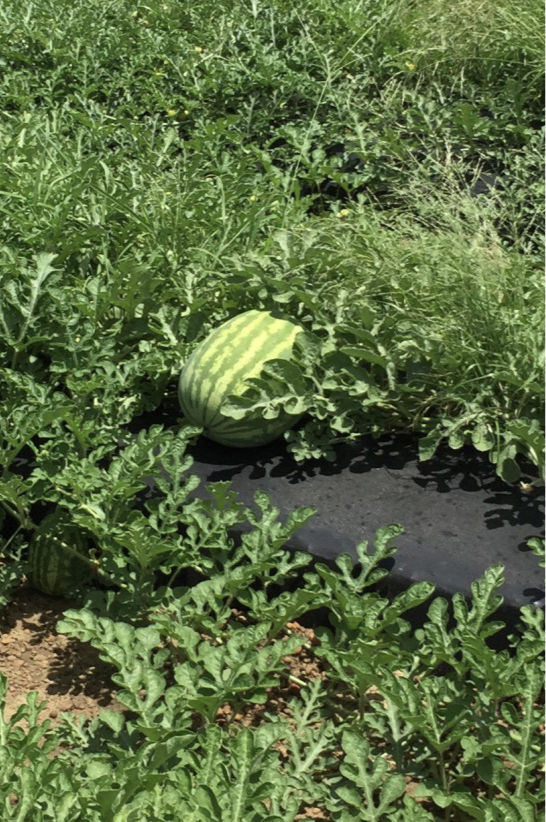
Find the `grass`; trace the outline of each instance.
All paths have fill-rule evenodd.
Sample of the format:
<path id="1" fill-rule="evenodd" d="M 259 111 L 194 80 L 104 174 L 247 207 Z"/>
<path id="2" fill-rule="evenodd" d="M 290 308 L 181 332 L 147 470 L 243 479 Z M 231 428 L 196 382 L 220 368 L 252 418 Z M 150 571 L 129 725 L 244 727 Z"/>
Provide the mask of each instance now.
<path id="1" fill-rule="evenodd" d="M 204 2 L 188 10 L 176 3 L 37 4 L 4 7 L 1 146 L 2 235 L 5 252 L 1 274 L 8 290 L 28 290 L 22 270 L 37 253 L 54 254 L 58 290 L 51 313 L 44 295 L 40 309 L 58 318 L 58 351 L 66 327 L 83 325 L 88 339 L 102 335 L 111 315 L 135 324 L 160 347 L 174 374 L 189 349 L 208 329 L 238 310 L 280 301 L 259 270 L 292 286 L 301 272 L 307 289 L 325 277 L 331 288 L 357 289 L 359 303 L 397 321 L 397 329 L 382 329 L 380 344 L 393 352 L 393 367 L 403 375 L 425 351 L 420 399 L 401 405 L 397 424 L 431 434 L 421 423 L 430 412 L 439 419 L 434 441 L 473 409 L 484 408 L 491 433 L 503 418 L 507 447 L 512 448 L 511 424 L 523 419 L 526 436 L 515 435 L 516 448 L 536 462 L 536 434 L 529 429 L 542 414 L 542 302 L 538 293 L 543 255 L 541 37 L 534 24 L 541 12 L 534 1 L 522 2 L 516 16 L 510 6 L 427 3 L 427 12 L 391 1 L 379 3 L 345 2 L 333 12 L 329 4 L 314 1 L 294 9 L 288 4 L 233 3 L 212 9 Z M 297 236 L 298 253 L 279 253 L 278 237 Z M 516 477 L 500 457 L 503 433 L 496 435 L 495 459 L 503 476 Z M 94 291 L 94 316 L 83 310 L 80 292 Z M 471 194 L 484 175 L 495 186 L 478 198 Z M 185 347 L 183 312 L 196 313 Z M 371 424 L 373 431 L 396 424 L 389 416 Z M 301 308 L 284 296 L 285 306 L 301 317 Z M 53 356 L 43 339 L 33 351 Z M 242 272 L 257 283 L 240 289 Z M 367 423 L 351 421 L 355 431 Z"/>
<path id="2" fill-rule="evenodd" d="M 54 818 L 61 789 L 67 819 L 106 820 L 115 793 L 118 804 L 113 822 L 176 817 L 182 805 L 188 819 L 260 820 L 269 812 L 259 791 L 271 788 L 274 819 L 302 819 L 300 809 L 317 803 L 327 819 L 410 820 L 531 819 L 540 793 L 541 707 L 539 614 L 525 610 L 510 662 L 487 647 L 503 569 L 492 569 L 476 587 L 473 611 L 455 600 L 457 629 L 448 631 L 445 602 L 433 601 L 425 627 L 414 631 L 400 615 L 431 595 L 427 582 L 392 604 L 362 591 L 367 580 L 322 569 L 286 599 L 268 599 L 270 581 L 290 579 L 292 563 L 280 549 L 299 520 L 283 528 L 265 511 L 241 560 L 227 534 L 241 513 L 227 487 L 216 486 L 213 505 L 186 502 L 184 487 L 159 479 L 164 498 L 137 509 L 134 495 L 161 459 L 178 478 L 186 444 L 184 429 L 153 426 L 119 453 L 129 425 L 145 410 L 175 407 L 179 369 L 197 343 L 226 318 L 250 308 L 282 308 L 315 335 L 301 356 L 300 386 L 309 391 L 309 425 L 289 435 L 295 456 L 326 455 L 333 438 L 399 429 L 419 432 L 424 458 L 446 437 L 454 449 L 468 442 L 487 452 L 506 482 L 543 477 L 543 177 L 543 8 L 534 0 L 512 3 L 373 0 L 241 2 L 7 1 L 0 10 L 0 289 L 0 464 L 1 590 L 5 602 L 24 570 L 28 542 L 46 510 L 55 506 L 92 540 L 101 571 L 119 582 L 122 590 L 94 591 L 65 624 L 65 630 L 94 643 L 118 668 L 118 680 L 135 717 L 60 732 L 76 752 L 50 766 L 42 761 L 30 734 L 1 726 L 22 763 L 32 756 L 46 775 L 35 790 L 25 776 L 16 791 L 36 820 Z M 325 686 L 313 685 L 291 708 L 296 727 L 261 726 L 255 733 L 217 733 L 212 704 L 258 702 L 285 677 L 275 645 L 287 623 L 326 603 L 335 632 L 323 629 L 317 654 L 328 670 Z M 193 568 L 205 581 L 180 593 L 153 587 L 157 571 L 176 579 L 181 567 Z M 334 713 L 340 686 L 350 691 L 350 723 Z M 251 618 L 248 632 L 228 618 L 234 597 Z M 420 784 L 422 805 L 404 794 L 404 776 Z M 288 761 L 280 764 L 270 742 L 290 739 Z M 1 788 L 9 813 L 25 820 L 24 803 L 11 812 L 9 779 Z M 187 700 L 168 680 L 178 660 Z M 120 613 L 128 624 L 96 621 Z M 160 635 L 173 659 L 156 650 Z M 89 749 L 98 752 L 87 775 Z M 175 754 L 182 736 L 190 748 Z"/>

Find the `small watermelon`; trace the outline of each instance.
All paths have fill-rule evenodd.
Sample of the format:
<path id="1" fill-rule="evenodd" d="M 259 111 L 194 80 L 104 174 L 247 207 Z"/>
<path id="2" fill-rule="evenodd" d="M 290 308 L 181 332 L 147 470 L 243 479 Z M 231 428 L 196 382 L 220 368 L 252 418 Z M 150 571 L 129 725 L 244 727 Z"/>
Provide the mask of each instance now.
<path id="1" fill-rule="evenodd" d="M 35 588 L 44 593 L 56 596 L 68 595 L 91 578 L 92 574 L 90 564 L 77 555 L 87 556 L 88 544 L 80 529 L 69 522 L 64 514 L 54 512 L 44 518 L 33 535 L 29 545 L 29 557 L 30 581 Z"/>
<path id="2" fill-rule="evenodd" d="M 217 328 L 196 348 L 183 367 L 179 382 L 179 401 L 185 417 L 194 425 L 202 426 L 204 435 L 215 442 L 236 447 L 256 447 L 275 440 L 296 423 L 301 416 L 281 412 L 277 418 L 265 419 L 261 413 L 249 412 L 241 419 L 235 419 L 222 413 L 222 405 L 229 395 L 242 395 L 247 389 L 243 380 L 258 377 L 266 361 L 273 359 L 291 359 L 295 338 L 304 331 L 299 324 L 266 311 L 251 310 L 234 317 Z"/>

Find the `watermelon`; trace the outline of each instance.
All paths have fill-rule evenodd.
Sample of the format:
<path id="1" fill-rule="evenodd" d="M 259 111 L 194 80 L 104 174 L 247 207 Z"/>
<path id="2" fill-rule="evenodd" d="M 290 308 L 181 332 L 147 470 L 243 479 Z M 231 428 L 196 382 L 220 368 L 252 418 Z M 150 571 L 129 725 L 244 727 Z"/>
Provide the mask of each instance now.
<path id="1" fill-rule="evenodd" d="M 32 585 L 41 592 L 56 596 L 68 595 L 85 582 L 89 581 L 92 575 L 90 562 L 78 556 L 87 557 L 88 544 L 80 529 L 72 524 L 63 513 L 54 512 L 44 518 L 33 535 L 29 545 L 29 575 Z"/>
<path id="2" fill-rule="evenodd" d="M 203 428 L 204 435 L 215 442 L 234 447 L 256 447 L 274 440 L 295 424 L 301 416 L 281 411 L 276 419 L 265 419 L 259 411 L 250 411 L 241 419 L 235 419 L 222 413 L 222 405 L 229 395 L 241 396 L 247 389 L 243 380 L 258 377 L 266 361 L 277 358 L 291 360 L 295 338 L 304 331 L 301 326 L 289 319 L 268 311 L 250 310 L 231 319 L 214 330 L 193 352 L 183 367 L 179 382 L 179 399 L 182 410 L 188 421 Z"/>

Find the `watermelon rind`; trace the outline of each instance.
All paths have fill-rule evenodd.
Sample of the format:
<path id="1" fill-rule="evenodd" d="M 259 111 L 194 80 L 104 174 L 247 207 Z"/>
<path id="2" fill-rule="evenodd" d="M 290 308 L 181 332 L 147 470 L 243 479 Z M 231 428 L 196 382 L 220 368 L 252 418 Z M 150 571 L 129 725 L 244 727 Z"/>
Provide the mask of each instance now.
<path id="1" fill-rule="evenodd" d="M 230 417 L 222 412 L 222 406 L 230 395 L 241 396 L 247 389 L 245 379 L 259 377 L 265 362 L 274 359 L 291 360 L 295 339 L 304 329 L 291 319 L 270 311 L 250 310 L 234 317 L 217 328 L 196 348 L 183 367 L 179 381 L 179 399 L 182 411 L 189 422 L 202 428 L 204 436 L 211 440 L 232 447 L 255 447 L 266 444 L 278 438 L 302 417 L 281 411 L 275 419 L 266 419 L 260 414 L 248 412 L 241 420 Z"/>
<path id="2" fill-rule="evenodd" d="M 91 564 L 86 560 L 88 543 L 80 528 L 71 523 L 65 515 L 55 512 L 46 516 L 41 522 L 29 542 L 29 578 L 33 587 L 45 594 L 56 596 L 68 596 L 92 578 Z"/>

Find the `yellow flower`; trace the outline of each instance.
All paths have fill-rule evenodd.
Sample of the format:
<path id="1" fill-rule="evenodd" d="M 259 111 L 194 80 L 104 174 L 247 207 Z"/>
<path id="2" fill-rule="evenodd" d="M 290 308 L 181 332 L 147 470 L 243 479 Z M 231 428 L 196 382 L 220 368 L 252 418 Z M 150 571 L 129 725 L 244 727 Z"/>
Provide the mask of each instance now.
<path id="1" fill-rule="evenodd" d="M 169 109 L 167 112 L 168 116 L 173 117 L 176 115 L 176 110 L 174 109 Z"/>
<path id="2" fill-rule="evenodd" d="M 343 218 L 349 215 L 350 212 L 349 209 L 344 208 L 337 212 L 337 216 L 341 218 Z"/>
<path id="3" fill-rule="evenodd" d="M 194 50 L 198 53 L 202 53 L 204 50 L 203 48 L 199 46 L 195 46 Z"/>
<path id="4" fill-rule="evenodd" d="M 412 62 L 406 62 L 405 64 L 409 71 L 413 71 L 416 69 L 416 65 Z"/>
<path id="5" fill-rule="evenodd" d="M 250 195 L 249 198 L 250 201 L 253 202 L 256 200 L 256 196 L 254 195 Z"/>

